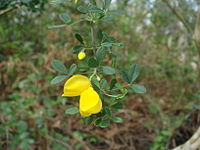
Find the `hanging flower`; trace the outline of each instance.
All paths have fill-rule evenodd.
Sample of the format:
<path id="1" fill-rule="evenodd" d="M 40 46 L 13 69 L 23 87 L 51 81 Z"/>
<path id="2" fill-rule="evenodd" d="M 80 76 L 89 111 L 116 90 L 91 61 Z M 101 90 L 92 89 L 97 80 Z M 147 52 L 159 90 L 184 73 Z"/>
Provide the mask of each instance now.
<path id="1" fill-rule="evenodd" d="M 73 76 L 67 80 L 64 86 L 64 92 L 62 96 L 70 96 L 68 97 L 75 96 L 80 96 L 80 101 L 79 106 L 80 114 L 85 117 L 89 116 L 93 114 L 96 114 L 100 112 L 102 107 L 102 102 L 97 92 L 92 88 L 90 80 L 85 76 L 81 75 L 75 75 Z"/>
<path id="2" fill-rule="evenodd" d="M 67 80 L 64 86 L 64 92 L 62 96 L 79 96 L 82 92 L 90 87 L 91 87 L 91 85 L 90 81 L 86 76 L 80 75 L 75 75 L 73 76 Z"/>
<path id="3" fill-rule="evenodd" d="M 95 90 L 91 87 L 81 93 L 80 100 L 80 101 L 79 107 L 81 115 L 86 116 L 90 116 L 91 114 L 95 114 L 100 112 L 102 107 L 102 102 L 99 96 Z"/>

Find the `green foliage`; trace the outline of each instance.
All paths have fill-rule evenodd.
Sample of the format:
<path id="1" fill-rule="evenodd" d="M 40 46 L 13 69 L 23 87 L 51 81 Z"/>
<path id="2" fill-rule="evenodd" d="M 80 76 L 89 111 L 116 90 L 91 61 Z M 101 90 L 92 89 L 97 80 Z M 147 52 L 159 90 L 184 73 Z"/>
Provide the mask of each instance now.
<path id="1" fill-rule="evenodd" d="M 94 58 L 89 58 L 88 61 L 88 66 L 92 68 L 94 68 L 98 67 L 98 63 L 96 59 Z"/>
<path id="2" fill-rule="evenodd" d="M 45 0 L 1 0 L 0 5 L 0 10 L 6 9 L 8 7 L 17 6 L 15 5 L 25 6 L 30 9 L 30 10 L 34 12 L 43 10 L 44 9 L 44 5 L 49 1 Z"/>
<path id="3" fill-rule="evenodd" d="M 73 115 L 78 113 L 79 111 L 77 107 L 72 107 L 68 108 L 65 112 L 66 114 Z"/>
<path id="4" fill-rule="evenodd" d="M 155 137 L 153 146 L 149 149 L 152 150 L 165 150 L 166 148 L 166 146 L 165 146 L 169 136 L 170 136 L 170 132 L 168 130 L 164 130 L 164 129 L 160 131 L 160 135 L 158 135 Z"/>
<path id="5" fill-rule="evenodd" d="M 89 68 L 82 72 L 79 65 L 72 64 L 69 69 L 69 72 L 67 76 L 58 76 L 53 79 L 51 83 L 59 83 L 75 73 L 76 69 L 79 74 L 87 73 L 90 78 L 92 82 L 93 87 L 100 95 L 104 102 L 109 97 L 113 98 L 113 102 L 109 104 L 104 105 L 102 110 L 100 113 L 92 115 L 91 117 L 87 117 L 84 119 L 85 124 L 90 124 L 94 121 L 94 125 L 102 128 L 106 128 L 110 124 L 110 120 L 118 123 L 122 122 L 122 118 L 116 117 L 114 113 L 119 111 L 122 107 L 123 103 L 121 102 L 117 102 L 117 99 L 121 99 L 125 97 L 128 92 L 127 88 L 133 89 L 137 93 L 145 93 L 146 89 L 142 85 L 132 84 L 136 79 L 139 75 L 139 66 L 135 64 L 135 65 L 130 66 L 128 73 L 122 70 L 122 71 L 113 63 L 109 67 L 109 63 L 105 63 L 105 58 L 109 57 L 110 61 L 116 63 L 117 60 L 116 57 L 121 55 L 113 51 L 113 49 L 124 48 L 124 44 L 118 41 L 107 33 L 99 29 L 93 28 L 97 23 L 111 21 L 113 17 L 111 14 L 120 14 L 120 12 L 115 10 L 109 11 L 109 7 L 111 3 L 111 0 L 103 0 L 102 6 L 98 6 L 94 3 L 89 2 L 85 7 L 85 5 L 81 5 L 77 7 L 77 11 L 83 13 L 80 20 L 71 19 L 69 15 L 65 13 L 60 13 L 59 16 L 60 20 L 66 24 L 62 25 L 58 25 L 50 27 L 51 28 L 63 27 L 66 25 L 76 26 L 75 25 L 81 22 L 85 22 L 90 24 L 90 33 L 87 33 L 87 35 L 92 35 L 88 37 L 82 35 L 79 33 L 75 33 L 75 39 L 82 45 L 76 45 L 72 47 L 72 53 L 77 54 L 81 51 L 85 52 L 87 56 L 81 64 L 81 68 Z M 52 63 L 53 68 L 57 71 L 61 73 L 67 73 L 67 68 L 60 62 L 55 59 Z M 119 72 L 121 72 L 122 77 L 129 85 L 123 85 L 116 79 L 119 75 Z M 75 108 L 67 109 L 66 113 L 71 114 L 76 114 L 78 110 Z M 108 82 L 106 76 L 112 76 L 110 75 L 117 76 Z M 87 30 L 83 28 L 82 30 Z"/>

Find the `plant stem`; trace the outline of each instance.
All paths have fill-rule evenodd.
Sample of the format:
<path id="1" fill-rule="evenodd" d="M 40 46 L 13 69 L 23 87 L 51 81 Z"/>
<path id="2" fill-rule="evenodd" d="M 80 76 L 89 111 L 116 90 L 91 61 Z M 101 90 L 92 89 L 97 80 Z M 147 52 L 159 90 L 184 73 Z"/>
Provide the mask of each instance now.
<path id="1" fill-rule="evenodd" d="M 64 141 L 63 141 L 59 139 L 57 139 L 48 135 L 47 134 L 46 138 L 54 141 L 55 142 L 56 142 L 62 145 L 68 149 L 71 150 L 73 150 L 72 146 Z"/>
<path id="2" fill-rule="evenodd" d="M 168 7 L 174 14 L 183 24 L 184 26 L 191 35 L 192 35 L 193 32 L 190 26 L 190 25 L 184 18 L 181 14 L 182 13 L 178 13 L 180 12 L 172 6 L 171 7 L 170 0 L 162 0 L 165 4 L 166 2 L 166 4 Z"/>
<path id="3" fill-rule="evenodd" d="M 95 44 L 94 31 L 93 23 L 91 23 L 91 36 L 92 42 L 93 52 L 95 56 Z"/>
<path id="4" fill-rule="evenodd" d="M 5 14 L 15 9 L 20 7 L 19 4 L 14 5 L 16 6 L 8 7 L 7 9 L 0 11 L 0 16 Z"/>
<path id="5" fill-rule="evenodd" d="M 95 68 L 93 73 L 90 77 L 89 79 L 92 80 L 93 76 L 96 75 L 97 69 Z"/>

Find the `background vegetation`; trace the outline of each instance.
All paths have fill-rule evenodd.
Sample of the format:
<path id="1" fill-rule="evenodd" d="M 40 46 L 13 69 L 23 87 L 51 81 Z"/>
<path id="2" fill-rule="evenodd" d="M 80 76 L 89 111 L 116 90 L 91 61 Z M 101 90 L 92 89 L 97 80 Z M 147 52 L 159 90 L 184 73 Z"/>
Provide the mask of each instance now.
<path id="1" fill-rule="evenodd" d="M 62 91 L 63 85 L 54 86 L 50 85 L 50 80 L 56 75 L 51 66 L 52 59 L 59 59 L 69 67 L 73 62 L 77 61 L 77 56 L 71 53 L 71 48 L 77 42 L 73 36 L 75 32 L 82 31 L 83 36 L 89 28 L 86 24 L 79 24 L 75 26 L 52 30 L 47 27 L 54 24 L 62 24 L 58 18 L 58 14 L 64 12 L 72 14 L 74 19 L 80 15 L 76 7 L 87 1 L 80 1 L 76 4 L 72 1 L 67 1 L 58 6 L 48 4 L 47 1 L 39 1 L 29 2 L 24 0 L 18 1 L 17 5 L 12 1 L 0 1 L 0 11 L 9 10 L 0 16 L 0 134 L 0 149 L 5 150 L 31 150 L 35 149 L 44 150 L 58 150 L 75 149 L 92 150 L 96 149 L 117 150 L 162 150 L 171 148 L 183 143 L 193 134 L 199 124 L 198 115 L 200 95 L 199 57 L 199 53 L 193 41 L 193 34 L 200 3 L 198 0 L 174 0 L 170 1 L 164 0 L 113 0 L 111 7 L 112 9 L 116 8 L 123 11 L 122 15 L 115 16 L 114 21 L 106 24 L 102 23 L 100 25 L 103 30 L 116 37 L 125 44 L 125 48 L 118 51 L 124 55 L 120 57 L 117 65 L 122 65 L 128 68 L 129 65 L 135 63 L 140 64 L 142 69 L 140 77 L 137 82 L 143 84 L 148 90 L 147 94 L 141 95 L 131 94 L 125 98 L 126 104 L 123 109 L 118 115 L 123 118 L 123 122 L 119 124 L 113 123 L 107 128 L 103 129 L 92 126 L 84 125 L 80 115 L 73 117 L 65 113 L 67 106 L 71 104 L 70 98 L 67 99 L 60 96 Z M 85 28 L 85 32 L 80 29 Z"/>

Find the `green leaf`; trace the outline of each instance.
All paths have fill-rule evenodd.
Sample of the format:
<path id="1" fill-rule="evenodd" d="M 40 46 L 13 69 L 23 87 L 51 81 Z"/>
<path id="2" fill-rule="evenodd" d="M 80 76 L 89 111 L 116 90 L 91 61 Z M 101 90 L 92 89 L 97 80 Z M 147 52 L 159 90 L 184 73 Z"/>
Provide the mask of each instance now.
<path id="1" fill-rule="evenodd" d="M 113 56 L 118 57 L 124 56 L 124 55 L 116 52 L 112 50 L 111 53 Z"/>
<path id="2" fill-rule="evenodd" d="M 102 89 L 106 89 L 106 88 L 108 85 L 107 81 L 104 79 L 103 78 L 100 82 L 100 88 Z"/>
<path id="3" fill-rule="evenodd" d="M 120 71 L 120 73 L 123 79 L 128 83 L 130 83 L 130 80 L 128 75 L 125 71 L 121 70 L 123 71 Z"/>
<path id="4" fill-rule="evenodd" d="M 59 17 L 62 21 L 66 23 L 70 23 L 72 21 L 68 14 L 62 13 L 58 15 L 60 16 Z"/>
<path id="5" fill-rule="evenodd" d="M 139 65 L 135 64 L 131 66 L 129 76 L 130 74 L 130 81 L 131 83 L 136 80 L 139 75 L 140 71 L 140 69 Z"/>
<path id="6" fill-rule="evenodd" d="M 51 84 L 57 84 L 61 82 L 67 78 L 69 76 L 65 75 L 59 75 L 61 76 L 57 76 L 51 80 Z"/>
<path id="7" fill-rule="evenodd" d="M 109 108 L 110 107 L 105 106 L 102 111 L 106 111 L 105 112 L 106 115 L 111 116 L 112 114 Z"/>
<path id="8" fill-rule="evenodd" d="M 57 5 L 62 3 L 66 0 L 50 0 L 49 3 L 53 5 Z"/>
<path id="9" fill-rule="evenodd" d="M 101 46 L 106 47 L 112 47 L 112 43 L 108 42 L 105 42 L 101 44 Z"/>
<path id="10" fill-rule="evenodd" d="M 99 118 L 95 120 L 94 124 L 95 126 L 99 126 L 101 123 L 102 119 L 100 118 Z"/>
<path id="11" fill-rule="evenodd" d="M 111 16 L 105 16 L 101 18 L 101 22 L 102 21 L 106 22 L 113 21 L 114 18 Z"/>
<path id="12" fill-rule="evenodd" d="M 90 16 L 86 14 L 82 14 L 84 15 L 81 15 L 81 18 L 86 20 L 89 21 L 93 21 L 93 18 Z"/>
<path id="13" fill-rule="evenodd" d="M 110 123 L 110 119 L 105 119 L 103 120 L 102 120 L 99 126 L 102 128 L 106 128 Z"/>
<path id="14" fill-rule="evenodd" d="M 80 6 L 76 9 L 80 12 L 83 13 L 87 13 L 89 11 L 82 6 Z"/>
<path id="15" fill-rule="evenodd" d="M 109 36 L 106 32 L 103 32 L 104 37 L 105 35 L 106 41 L 110 41 L 108 42 L 113 43 L 115 42 L 115 39 L 114 38 Z"/>
<path id="16" fill-rule="evenodd" d="M 112 44 L 118 48 L 124 48 L 124 44 L 122 43 L 114 43 Z"/>
<path id="17" fill-rule="evenodd" d="M 113 10 L 109 11 L 109 14 L 118 15 L 124 14 L 123 13 L 123 11 L 119 10 Z"/>
<path id="18" fill-rule="evenodd" d="M 110 5 L 112 0 L 104 0 L 104 9 L 108 9 Z"/>
<path id="19" fill-rule="evenodd" d="M 102 68 L 104 73 L 107 75 L 111 75 L 115 74 L 115 69 L 111 67 L 107 66 L 103 66 Z"/>
<path id="20" fill-rule="evenodd" d="M 143 85 L 135 84 L 134 84 L 131 86 L 133 90 L 137 93 L 146 93 L 147 90 L 146 89 Z"/>
<path id="21" fill-rule="evenodd" d="M 26 131 L 28 127 L 27 122 L 21 120 L 17 122 L 16 127 L 19 129 L 16 129 L 20 132 L 25 132 Z"/>
<path id="22" fill-rule="evenodd" d="M 51 29 L 62 28 L 68 25 L 64 24 L 61 24 L 63 25 L 53 25 L 48 27 L 48 29 Z"/>
<path id="23" fill-rule="evenodd" d="M 98 30 L 97 35 L 99 41 L 101 44 L 101 42 L 103 38 L 103 34 L 101 30 Z"/>
<path id="24" fill-rule="evenodd" d="M 170 131 L 166 130 L 161 130 L 161 134 L 164 136 L 170 136 L 171 135 Z"/>
<path id="25" fill-rule="evenodd" d="M 77 68 L 77 65 L 76 64 L 72 64 L 70 67 L 68 76 L 69 76 L 73 75 Z"/>
<path id="26" fill-rule="evenodd" d="M 77 114 L 79 111 L 77 107 L 70 107 L 72 108 L 68 108 L 65 112 L 65 114 L 72 115 Z"/>
<path id="27" fill-rule="evenodd" d="M 78 41 L 82 44 L 84 44 L 83 39 L 80 34 L 76 33 L 75 36 Z"/>
<path id="28" fill-rule="evenodd" d="M 149 104 L 148 106 L 148 110 L 151 114 L 155 114 L 159 113 L 159 109 L 157 105 L 155 104 Z"/>
<path id="29" fill-rule="evenodd" d="M 81 45 L 75 45 L 74 47 L 73 45 L 72 52 L 74 54 L 78 54 L 83 48 L 83 46 Z"/>
<path id="30" fill-rule="evenodd" d="M 61 73 L 67 74 L 68 73 L 66 68 L 64 64 L 58 60 L 53 60 L 51 64 L 52 64 L 53 68 L 57 71 Z"/>
<path id="31" fill-rule="evenodd" d="M 121 102 L 117 102 L 110 107 L 117 109 L 122 109 L 123 107 L 123 103 Z"/>
<path id="32" fill-rule="evenodd" d="M 105 110 L 103 108 L 101 112 L 102 113 L 99 113 L 97 117 L 104 117 L 106 114 Z"/>
<path id="33" fill-rule="evenodd" d="M 98 64 L 97 60 L 93 58 L 89 58 L 88 61 L 88 66 L 92 68 L 94 68 L 98 67 L 99 64 Z"/>
<path id="34" fill-rule="evenodd" d="M 88 10 L 89 12 L 94 13 L 103 13 L 103 9 L 102 11 L 101 9 L 96 7 L 97 6 L 90 6 Z"/>
<path id="35" fill-rule="evenodd" d="M 99 81 L 95 78 L 92 78 L 92 85 L 95 85 L 98 90 L 100 89 L 100 85 Z"/>
<path id="36" fill-rule="evenodd" d="M 112 79 L 110 85 L 110 90 L 112 90 L 117 82 L 117 80 L 116 79 Z"/>
<path id="37" fill-rule="evenodd" d="M 97 49 L 96 54 L 96 58 L 100 65 L 102 63 L 105 57 L 106 53 L 106 52 L 105 48 L 101 47 Z"/>
<path id="38" fill-rule="evenodd" d="M 84 123 L 87 125 L 91 124 L 93 120 L 93 117 L 91 115 L 90 117 L 86 117 L 84 120 Z"/>
<path id="39" fill-rule="evenodd" d="M 113 117 L 112 120 L 113 121 L 117 123 L 119 123 L 123 122 L 122 118 L 118 117 Z"/>

